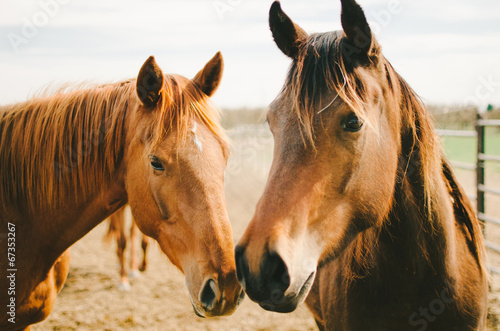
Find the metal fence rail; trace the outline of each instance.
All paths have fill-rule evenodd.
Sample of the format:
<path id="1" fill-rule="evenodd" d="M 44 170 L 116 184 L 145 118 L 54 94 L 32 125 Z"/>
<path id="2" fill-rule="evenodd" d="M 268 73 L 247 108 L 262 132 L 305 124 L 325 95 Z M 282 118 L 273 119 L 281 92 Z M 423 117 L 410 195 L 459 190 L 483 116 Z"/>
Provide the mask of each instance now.
<path id="1" fill-rule="evenodd" d="M 482 221 L 482 222 L 486 222 L 494 224 L 500 226 L 500 219 L 498 218 L 491 217 L 482 213 L 478 213 L 478 219 Z"/>
<path id="2" fill-rule="evenodd" d="M 500 195 L 500 189 L 491 187 L 485 185 L 485 161 L 500 162 L 500 156 L 489 155 L 485 154 L 485 127 L 500 127 L 500 120 L 491 120 L 483 119 L 478 113 L 475 127 L 476 131 L 456 130 L 436 130 L 436 133 L 441 136 L 468 137 L 472 137 L 477 138 L 477 155 L 476 164 L 471 164 L 459 162 L 450 162 L 454 167 L 466 170 L 475 171 L 476 175 L 476 195 L 468 194 L 469 198 L 476 201 L 476 206 L 478 218 L 483 224 L 483 232 L 484 230 L 484 224 L 488 223 L 500 226 L 500 219 L 485 214 L 485 193 Z M 489 241 L 485 241 L 486 247 L 496 253 L 500 254 L 500 245 Z M 488 265 L 488 269 L 493 273 L 500 274 L 500 268 L 492 265 Z"/>
<path id="3" fill-rule="evenodd" d="M 458 130 L 449 130 L 435 129 L 436 133 L 441 136 L 447 136 L 466 137 L 477 137 L 477 133 L 476 131 Z"/>
<path id="4" fill-rule="evenodd" d="M 482 119 L 480 114 L 478 114 L 478 116 L 477 125 L 480 126 L 485 127 L 489 126 L 493 126 L 500 127 L 500 120 L 494 120 Z"/>

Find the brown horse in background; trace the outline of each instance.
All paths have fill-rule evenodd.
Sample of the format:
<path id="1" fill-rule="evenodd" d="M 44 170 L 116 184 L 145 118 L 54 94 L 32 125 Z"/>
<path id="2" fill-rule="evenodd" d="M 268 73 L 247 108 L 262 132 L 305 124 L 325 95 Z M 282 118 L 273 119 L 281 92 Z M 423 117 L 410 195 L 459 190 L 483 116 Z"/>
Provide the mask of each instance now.
<path id="1" fill-rule="evenodd" d="M 266 309 L 279 312 L 291 312 L 305 299 L 321 330 L 484 330 L 487 313 L 487 275 L 481 229 L 470 203 L 445 160 L 428 114 L 415 93 L 385 58 L 369 27 L 361 7 L 353 0 L 342 0 L 342 31 L 309 35 L 290 20 L 276 1 L 270 9 L 270 25 L 276 45 L 294 61 L 282 92 L 270 107 L 267 117 L 275 141 L 274 156 L 267 184 L 254 216 L 236 250 L 237 274 L 249 297 Z"/>
<path id="2" fill-rule="evenodd" d="M 128 202 L 135 220 L 141 231 L 156 240 L 164 253 L 185 274 L 187 287 L 195 313 L 205 317 L 232 314 L 243 294 L 236 277 L 231 226 L 228 219 L 224 194 L 224 175 L 229 149 L 215 109 L 208 100 L 218 87 L 222 75 L 223 59 L 219 52 L 193 79 L 163 73 L 152 56 L 144 63 L 137 78 L 107 85 L 71 90 L 0 108 L 0 233 L 2 237 L 15 235 L 15 261 L 9 260 L 7 244 L 3 240 L 0 249 L 0 305 L 5 309 L 12 301 L 15 308 L 12 316 L 2 312 L 0 319 L 0 329 L 7 330 L 27 328 L 47 317 L 67 276 L 69 260 L 68 248 L 106 218 Z M 13 283 L 15 294 L 9 294 Z"/>
<path id="3" fill-rule="evenodd" d="M 128 236 L 126 231 L 127 221 L 127 212 L 126 207 L 122 207 L 109 217 L 109 225 L 107 233 L 104 239 L 107 243 L 108 242 L 115 238 L 117 245 L 117 255 L 120 266 L 120 282 L 118 289 L 122 291 L 130 291 L 130 285 L 129 278 L 135 278 L 139 277 L 139 271 L 144 272 L 147 267 L 147 250 L 149 243 L 149 237 L 141 234 L 132 216 Z M 137 238 L 140 233 L 141 235 L 142 261 L 140 265 L 138 264 L 137 251 Z M 127 273 L 126 260 L 126 252 L 127 242 L 130 242 L 130 269 Z"/>

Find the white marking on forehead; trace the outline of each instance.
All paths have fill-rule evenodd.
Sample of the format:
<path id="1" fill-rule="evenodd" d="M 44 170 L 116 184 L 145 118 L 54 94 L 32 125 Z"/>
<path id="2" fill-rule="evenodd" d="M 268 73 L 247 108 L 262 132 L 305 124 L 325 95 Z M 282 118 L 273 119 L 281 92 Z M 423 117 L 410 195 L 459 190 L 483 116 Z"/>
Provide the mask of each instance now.
<path id="1" fill-rule="evenodd" d="M 197 124 L 198 123 L 194 122 L 193 128 L 190 130 L 193 135 L 193 141 L 195 145 L 200 152 L 203 150 L 203 145 L 197 134 Z"/>

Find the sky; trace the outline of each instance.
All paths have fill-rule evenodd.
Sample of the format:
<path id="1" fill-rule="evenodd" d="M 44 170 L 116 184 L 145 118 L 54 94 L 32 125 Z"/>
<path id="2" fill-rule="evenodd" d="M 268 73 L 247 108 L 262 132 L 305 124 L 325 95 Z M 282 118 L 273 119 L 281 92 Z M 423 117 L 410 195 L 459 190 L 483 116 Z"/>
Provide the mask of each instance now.
<path id="1" fill-rule="evenodd" d="M 147 57 L 153 54 L 163 71 L 192 78 L 217 51 L 221 51 L 225 60 L 225 71 L 221 86 L 213 99 L 222 108 L 265 107 L 276 97 L 282 86 L 291 61 L 277 49 L 268 27 L 268 14 L 272 0 L 0 0 L 0 105 L 23 101 L 48 85 L 55 86 L 68 83 L 93 82 L 105 83 L 135 77 Z M 426 102 L 444 104 L 472 104 L 482 106 L 489 103 L 500 105 L 500 0 L 359 0 L 383 50 L 385 56 Z M 280 0 L 284 11 L 307 32 L 322 32 L 340 29 L 340 0 Z"/>

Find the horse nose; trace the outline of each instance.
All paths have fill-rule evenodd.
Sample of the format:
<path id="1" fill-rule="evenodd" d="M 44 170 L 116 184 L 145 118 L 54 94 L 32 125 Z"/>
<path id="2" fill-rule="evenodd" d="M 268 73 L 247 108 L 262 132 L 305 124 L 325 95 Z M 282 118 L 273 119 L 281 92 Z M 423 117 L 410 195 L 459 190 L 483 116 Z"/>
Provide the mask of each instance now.
<path id="1" fill-rule="evenodd" d="M 275 252 L 269 252 L 261 265 L 261 275 L 268 287 L 271 291 L 284 293 L 290 285 L 290 279 L 287 266 L 281 257 Z"/>
<path id="2" fill-rule="evenodd" d="M 249 268 L 248 269 L 248 264 L 245 257 L 245 248 L 241 246 L 237 246 L 235 250 L 235 256 L 236 266 L 237 278 L 240 283 L 244 288 L 245 286 L 245 278 L 248 278 Z"/>
<path id="3" fill-rule="evenodd" d="M 260 271 L 258 275 L 254 275 L 250 274 L 247 260 L 245 254 L 245 248 L 237 246 L 235 254 L 237 269 L 237 275 L 238 279 L 245 289 L 249 297 L 255 301 L 266 301 L 270 300 L 276 303 L 284 298 L 284 294 L 290 285 L 290 278 L 287 266 L 279 254 L 273 251 L 267 252 L 262 259 L 260 267 Z"/>
<path id="4" fill-rule="evenodd" d="M 212 310 L 215 306 L 220 296 L 220 293 L 217 285 L 215 280 L 213 279 L 208 279 L 202 289 L 200 293 L 200 301 L 203 308 L 207 312 Z"/>

